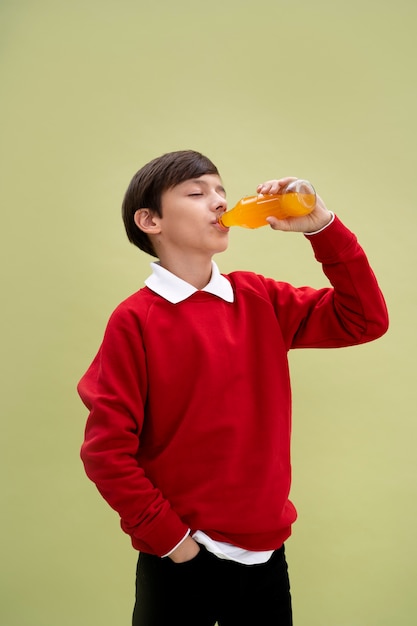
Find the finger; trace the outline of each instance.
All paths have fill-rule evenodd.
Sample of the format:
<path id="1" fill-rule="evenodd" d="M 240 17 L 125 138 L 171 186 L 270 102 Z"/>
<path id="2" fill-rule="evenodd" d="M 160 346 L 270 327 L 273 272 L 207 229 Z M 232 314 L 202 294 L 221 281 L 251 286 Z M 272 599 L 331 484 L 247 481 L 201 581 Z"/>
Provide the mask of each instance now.
<path id="1" fill-rule="evenodd" d="M 279 193 L 281 189 L 297 178 L 294 177 L 285 177 L 285 178 L 269 180 L 257 186 L 257 193 L 268 194 L 274 194 Z"/>
<path id="2" fill-rule="evenodd" d="M 271 194 L 278 193 L 280 188 L 280 181 L 278 180 L 269 180 L 271 181 L 267 181 L 262 184 L 258 186 L 258 193 L 267 194 Z"/>
<path id="3" fill-rule="evenodd" d="M 284 219 L 279 219 L 273 216 L 270 216 L 265 219 L 269 224 L 273 230 L 277 230 L 287 232 L 305 232 L 308 228 L 309 220 L 304 217 L 292 217 Z"/>
<path id="4" fill-rule="evenodd" d="M 269 224 L 272 229 L 275 230 L 286 231 L 291 230 L 290 226 L 289 225 L 288 220 L 280 220 L 275 217 L 271 216 L 266 218 L 266 220 Z"/>
<path id="5" fill-rule="evenodd" d="M 258 193 L 268 193 L 271 187 L 275 181 L 265 181 L 265 182 L 258 185 L 257 190 Z"/>

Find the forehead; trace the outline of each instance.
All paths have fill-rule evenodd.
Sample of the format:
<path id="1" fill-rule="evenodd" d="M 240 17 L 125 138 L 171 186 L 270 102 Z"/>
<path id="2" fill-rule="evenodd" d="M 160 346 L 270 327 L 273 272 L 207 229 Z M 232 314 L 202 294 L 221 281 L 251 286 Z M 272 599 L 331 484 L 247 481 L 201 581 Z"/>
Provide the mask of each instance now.
<path id="1" fill-rule="evenodd" d="M 190 185 L 195 185 L 206 188 L 213 187 L 217 189 L 224 189 L 222 181 L 219 175 L 213 174 L 206 174 L 199 177 L 194 177 L 186 180 L 182 182 L 175 186 L 177 188 L 186 187 Z"/>

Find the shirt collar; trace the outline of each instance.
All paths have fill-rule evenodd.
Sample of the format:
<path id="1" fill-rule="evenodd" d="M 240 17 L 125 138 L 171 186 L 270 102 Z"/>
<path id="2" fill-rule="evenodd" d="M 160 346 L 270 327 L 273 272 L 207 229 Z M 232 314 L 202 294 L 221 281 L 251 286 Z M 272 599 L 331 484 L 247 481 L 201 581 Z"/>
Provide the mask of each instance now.
<path id="1" fill-rule="evenodd" d="M 147 287 L 170 302 L 176 304 L 185 300 L 198 291 L 195 287 L 175 275 L 168 270 L 164 268 L 157 262 L 151 262 L 152 274 L 144 281 Z M 201 291 L 207 292 L 219 297 L 227 302 L 234 302 L 234 296 L 233 289 L 230 282 L 220 272 L 215 262 L 212 260 L 212 274 L 209 282 Z"/>

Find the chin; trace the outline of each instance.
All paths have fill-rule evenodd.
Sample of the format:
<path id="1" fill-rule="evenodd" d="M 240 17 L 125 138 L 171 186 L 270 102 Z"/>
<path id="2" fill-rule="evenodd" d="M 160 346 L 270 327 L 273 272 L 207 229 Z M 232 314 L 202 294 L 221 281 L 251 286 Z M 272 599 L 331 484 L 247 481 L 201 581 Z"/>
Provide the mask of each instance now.
<path id="1" fill-rule="evenodd" d="M 217 251 L 217 253 L 220 253 L 226 251 L 228 248 L 228 241 L 226 240 L 222 246 L 218 246 Z"/>

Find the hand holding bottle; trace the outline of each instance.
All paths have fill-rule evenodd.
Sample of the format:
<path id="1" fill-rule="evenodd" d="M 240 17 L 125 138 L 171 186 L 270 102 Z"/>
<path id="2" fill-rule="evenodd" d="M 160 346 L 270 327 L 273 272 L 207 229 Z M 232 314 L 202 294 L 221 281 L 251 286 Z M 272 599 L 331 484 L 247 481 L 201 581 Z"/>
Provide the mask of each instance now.
<path id="1" fill-rule="evenodd" d="M 231 226 L 241 226 L 247 228 L 258 228 L 269 224 L 273 229 L 286 231 L 305 232 L 314 232 L 320 229 L 330 221 L 331 215 L 327 210 L 322 201 L 317 195 L 311 183 L 305 180 L 292 177 L 270 180 L 259 185 L 257 189 L 258 195 L 244 197 L 231 209 L 219 216 L 218 224 L 225 229 Z"/>
<path id="2" fill-rule="evenodd" d="M 276 230 L 309 233 L 318 231 L 329 223 L 331 219 L 331 214 L 326 207 L 322 199 L 317 194 L 315 205 L 312 211 L 306 215 L 296 216 L 284 219 L 280 219 L 271 216 L 266 218 L 272 229 Z M 288 177 L 284 178 L 269 180 L 257 186 L 257 194 L 279 194 L 288 185 L 297 179 L 294 177 Z"/>

